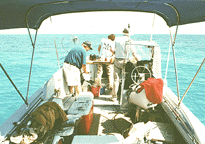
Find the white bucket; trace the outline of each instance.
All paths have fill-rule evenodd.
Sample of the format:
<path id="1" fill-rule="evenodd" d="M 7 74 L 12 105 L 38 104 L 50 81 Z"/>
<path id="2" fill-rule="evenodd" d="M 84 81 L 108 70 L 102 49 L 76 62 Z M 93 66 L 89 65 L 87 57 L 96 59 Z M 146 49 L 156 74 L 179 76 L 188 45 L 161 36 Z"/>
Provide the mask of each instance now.
<path id="1" fill-rule="evenodd" d="M 143 89 L 140 93 L 132 92 L 129 97 L 129 102 L 134 104 L 144 109 L 148 109 L 148 108 L 156 106 L 158 104 L 154 104 L 148 100 L 146 96 L 145 89 Z"/>
<path id="2" fill-rule="evenodd" d="M 87 74 L 83 73 L 83 76 L 86 81 L 89 81 L 90 79 L 90 74 Z"/>

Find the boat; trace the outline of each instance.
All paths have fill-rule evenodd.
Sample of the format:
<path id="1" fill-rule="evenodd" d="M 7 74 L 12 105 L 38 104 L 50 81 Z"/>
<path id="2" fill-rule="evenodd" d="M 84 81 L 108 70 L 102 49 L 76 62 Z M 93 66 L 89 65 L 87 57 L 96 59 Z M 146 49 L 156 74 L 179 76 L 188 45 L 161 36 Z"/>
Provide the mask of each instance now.
<path id="1" fill-rule="evenodd" d="M 35 0 L 24 0 L 18 1 L 9 0 L 0 2 L 1 16 L 0 29 L 27 28 L 33 47 L 27 93 L 26 97 L 22 96 L 1 63 L 0 66 L 19 94 L 25 103 L 0 126 L 1 135 L 0 140 L 1 144 L 16 143 L 35 143 L 52 144 L 71 143 L 75 144 L 80 143 L 158 143 L 176 143 L 205 144 L 205 140 L 204 135 L 205 131 L 205 127 L 199 120 L 182 102 L 183 99 L 204 63 L 205 58 L 195 76 L 181 99 L 179 95 L 177 70 L 174 46 L 177 34 L 178 26 L 193 23 L 201 22 L 205 21 L 204 17 L 205 9 L 205 2 L 201 1 L 179 1 L 175 0 L 161 1 L 156 0 L 154 1 L 129 0 L 125 2 L 121 0 L 95 0 L 61 1 L 51 0 L 47 1 Z M 122 80 L 119 91 L 119 97 L 117 102 L 109 101 L 111 96 L 106 86 L 108 80 L 105 74 L 102 79 L 102 83 L 101 87 L 92 87 L 92 83 L 96 84 L 96 64 L 109 64 L 109 62 L 88 57 L 87 65 L 90 71 L 90 75 L 85 80 L 82 86 L 82 91 L 78 96 L 74 97 L 69 93 L 68 87 L 65 81 L 63 69 L 59 66 L 59 70 L 40 88 L 30 97 L 28 98 L 29 85 L 31 76 L 32 66 L 38 30 L 44 20 L 54 15 L 58 15 L 68 13 L 91 12 L 98 11 L 125 11 L 154 13 L 162 17 L 169 27 L 176 27 L 175 37 L 171 39 L 171 45 L 173 52 L 177 89 L 177 97 L 165 83 L 157 89 L 161 92 L 160 102 L 152 101 L 148 98 L 146 89 L 142 89 L 142 84 L 154 80 L 153 84 L 151 88 L 158 86 L 158 80 L 162 79 L 161 72 L 161 59 L 160 46 L 155 42 L 151 40 L 145 41 L 128 41 L 125 46 L 134 46 L 142 56 L 140 61 L 136 62 L 132 61 L 128 56 L 125 60 L 126 63 L 122 71 Z M 35 129 L 34 125 L 39 125 L 33 120 L 42 121 L 41 117 L 36 113 L 45 108 L 48 112 L 51 119 L 47 119 L 48 123 L 52 123 L 52 127 L 39 126 L 39 129 Z M 31 35 L 30 29 L 36 30 L 35 38 L 33 39 Z M 127 64 L 131 64 L 133 68 L 130 66 L 126 69 Z M 155 89 L 151 94 L 156 93 Z M 51 116 L 55 113 L 55 117 Z M 62 121 L 58 122 L 58 118 Z"/>

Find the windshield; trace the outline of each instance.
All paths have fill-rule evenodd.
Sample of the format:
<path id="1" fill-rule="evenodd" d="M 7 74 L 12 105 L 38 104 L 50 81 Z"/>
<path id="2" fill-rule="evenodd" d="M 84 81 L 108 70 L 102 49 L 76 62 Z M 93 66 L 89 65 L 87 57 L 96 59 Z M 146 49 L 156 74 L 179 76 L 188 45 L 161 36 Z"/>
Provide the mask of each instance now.
<path id="1" fill-rule="evenodd" d="M 149 47 L 143 45 L 127 44 L 126 48 L 130 50 L 131 49 L 136 53 L 139 60 L 139 61 L 144 60 L 151 60 L 151 56 L 152 56 L 151 52 L 151 48 L 147 48 Z M 129 57 L 132 57 L 132 54 L 129 50 Z"/>

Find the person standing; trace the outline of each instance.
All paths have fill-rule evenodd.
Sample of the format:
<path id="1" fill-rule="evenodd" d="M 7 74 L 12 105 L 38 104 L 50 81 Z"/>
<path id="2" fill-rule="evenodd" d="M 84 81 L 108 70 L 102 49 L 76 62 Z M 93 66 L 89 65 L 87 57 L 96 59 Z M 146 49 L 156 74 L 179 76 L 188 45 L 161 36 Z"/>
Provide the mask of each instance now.
<path id="1" fill-rule="evenodd" d="M 115 43 L 115 53 L 114 70 L 114 86 L 112 94 L 112 99 L 113 101 L 117 101 L 117 93 L 119 88 L 120 80 L 122 76 L 122 70 L 125 63 L 125 59 L 126 59 L 128 53 L 131 52 L 136 61 L 138 61 L 137 54 L 136 55 L 134 47 L 130 46 L 129 47 L 127 46 L 126 48 L 126 42 L 131 42 L 130 38 L 129 37 L 129 32 L 125 27 L 123 31 L 123 36 L 117 37 L 116 36 Z"/>
<path id="2" fill-rule="evenodd" d="M 80 78 L 81 70 L 82 69 L 84 73 L 88 74 L 90 72 L 87 72 L 86 67 L 86 51 L 92 50 L 91 43 L 92 42 L 86 41 L 84 43 L 83 41 L 82 47 L 76 47 L 70 50 L 67 55 L 64 61 L 64 63 L 63 68 L 66 80 L 67 83 L 69 87 L 70 93 L 74 95 L 74 86 L 76 89 L 76 94 L 79 95 L 79 87 L 81 80 Z"/>
<path id="3" fill-rule="evenodd" d="M 112 64 L 107 64 L 105 65 L 107 70 L 107 72 L 109 83 L 109 88 L 112 92 L 113 86 L 113 73 L 114 75 L 113 69 L 114 71 L 113 62 L 115 50 L 115 45 L 114 41 L 115 39 L 115 35 L 113 34 L 111 34 L 107 37 L 109 38 L 104 38 L 102 39 L 100 44 L 98 48 L 98 52 L 101 54 L 99 56 L 102 61 L 110 61 L 111 63 Z M 102 64 L 98 64 L 97 78 L 98 78 L 100 82 L 101 84 L 101 79 L 103 72 L 103 66 Z"/>

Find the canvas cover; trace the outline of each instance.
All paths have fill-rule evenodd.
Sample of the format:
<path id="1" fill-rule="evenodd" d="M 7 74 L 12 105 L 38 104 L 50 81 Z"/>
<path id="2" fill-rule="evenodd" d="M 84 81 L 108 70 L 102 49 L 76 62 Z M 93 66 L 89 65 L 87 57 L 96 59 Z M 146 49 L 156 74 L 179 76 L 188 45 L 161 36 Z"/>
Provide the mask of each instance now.
<path id="1" fill-rule="evenodd" d="M 185 1 L 177 0 L 148 0 L 144 1 L 140 0 L 83 0 L 70 0 L 66 1 L 58 0 L 1 0 L 0 5 L 0 18 L 1 16 L 0 25 L 0 29 L 25 28 L 39 29 L 42 22 L 47 18 L 53 15 L 63 14 L 68 13 L 85 12 L 96 11 L 129 11 L 144 12 L 155 13 L 163 18 L 166 22 L 169 27 L 177 25 L 177 22 L 179 25 L 198 22 L 205 21 L 204 15 L 205 11 L 205 1 L 201 0 L 197 1 L 191 1 L 183 0 Z"/>

